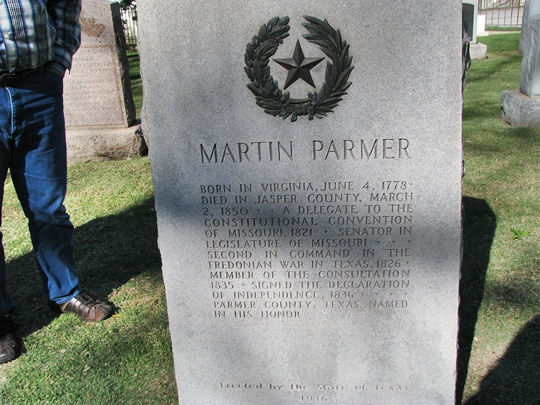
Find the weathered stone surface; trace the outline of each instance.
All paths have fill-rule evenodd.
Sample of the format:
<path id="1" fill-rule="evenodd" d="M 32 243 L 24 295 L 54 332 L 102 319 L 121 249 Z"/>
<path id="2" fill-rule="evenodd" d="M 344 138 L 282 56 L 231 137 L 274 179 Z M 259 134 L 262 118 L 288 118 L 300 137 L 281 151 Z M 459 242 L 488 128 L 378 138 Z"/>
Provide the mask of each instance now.
<path id="1" fill-rule="evenodd" d="M 512 91 L 502 91 L 501 110 L 501 116 L 503 121 L 515 127 L 531 127 L 540 126 L 540 97 L 530 97 L 516 90 Z"/>
<path id="2" fill-rule="evenodd" d="M 68 129 L 66 138 L 68 151 L 68 160 L 70 164 L 94 161 L 121 160 L 148 154 L 139 123 L 134 123 L 136 124 L 128 128 L 110 128 L 88 129 L 81 130 L 75 129 Z"/>
<path id="3" fill-rule="evenodd" d="M 487 45 L 483 44 L 484 43 L 476 42 L 478 43 L 471 44 L 470 47 L 470 52 L 471 60 L 474 61 L 478 61 L 485 60 L 487 57 Z"/>
<path id="4" fill-rule="evenodd" d="M 112 3 L 107 0 L 84 0 L 80 18 L 82 37 L 81 47 L 74 56 L 71 73 L 66 74 L 64 86 L 66 128 L 129 127 L 135 119 L 135 108 L 131 91 L 127 58 L 124 38 L 118 3 Z"/>
<path id="5" fill-rule="evenodd" d="M 540 96 L 540 14 L 528 19 L 529 32 L 529 36 L 522 39 L 524 44 L 523 51 L 522 73 L 520 83 L 520 90 L 522 93 L 531 97 Z"/>
<path id="6" fill-rule="evenodd" d="M 80 20 L 82 36 L 81 46 L 74 56 L 71 72 L 67 72 L 64 81 L 64 109 L 69 149 L 68 158 L 70 163 L 98 158 L 118 156 L 133 157 L 132 152 L 141 148 L 142 137 L 136 135 L 138 126 L 131 127 L 135 120 L 136 111 L 131 90 L 125 41 L 118 3 L 105 0 L 83 0 Z M 132 144 L 139 142 L 140 146 L 133 148 Z M 104 150 L 103 147 L 111 147 L 111 150 Z M 123 131 L 113 131 L 123 127 Z"/>
<path id="7" fill-rule="evenodd" d="M 519 91 L 503 91 L 501 101 L 501 116 L 504 122 L 508 123 L 515 127 L 529 127 L 540 126 L 540 14 L 536 14 L 527 18 L 527 35 L 523 34 L 521 38 L 521 45 L 524 52 L 522 66 L 522 72 Z M 531 13 L 535 4 L 529 6 L 528 12 Z"/>
<path id="8" fill-rule="evenodd" d="M 530 28 L 529 19 L 536 15 L 540 14 L 540 0 L 526 0 L 524 7 L 522 25 L 519 50 L 522 52 L 525 52 L 524 48 L 530 45 L 530 39 L 531 35 Z"/>
<path id="9" fill-rule="evenodd" d="M 180 404 L 265 405 L 308 403 L 355 405 L 454 404 L 461 225 L 461 2 L 422 0 L 380 3 L 371 1 L 196 1 L 165 0 L 157 7 L 146 1 L 139 4 L 140 52 L 145 92 L 146 130 L 150 140 L 161 251 Z M 309 93 L 340 82 L 339 73 L 326 65 L 347 66 L 348 60 L 343 52 L 334 60 L 306 38 L 305 15 L 328 20 L 329 27 L 319 29 L 327 42 L 347 42 L 354 67 L 347 80 L 353 83 L 325 118 L 309 120 L 299 107 L 296 123 L 266 114 L 246 85 L 264 80 L 248 77 L 244 69 L 247 62 L 251 74 L 260 78 L 266 60 L 273 78 L 282 90 L 289 72 L 273 60 L 302 65 L 300 53 L 293 54 L 299 39 L 305 58 L 327 58 L 310 70 L 316 90 L 300 79 L 287 88 L 293 98 L 307 98 Z M 290 17 L 290 36 L 279 44 L 265 28 L 274 16 Z M 256 52 L 278 43 L 277 53 Z M 286 96 L 274 103 L 262 101 L 270 109 L 286 101 Z M 306 112 L 321 112 L 320 105 L 306 107 Z M 273 92 L 273 82 L 267 82 L 267 92 Z"/>

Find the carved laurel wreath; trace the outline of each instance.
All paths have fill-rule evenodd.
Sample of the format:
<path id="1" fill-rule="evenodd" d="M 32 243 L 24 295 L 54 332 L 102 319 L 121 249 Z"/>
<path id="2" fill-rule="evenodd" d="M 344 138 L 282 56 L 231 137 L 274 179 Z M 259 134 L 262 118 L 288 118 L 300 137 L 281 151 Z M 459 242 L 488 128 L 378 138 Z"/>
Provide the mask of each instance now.
<path id="1" fill-rule="evenodd" d="M 329 57 L 333 63 L 327 62 L 325 80 L 319 92 L 308 92 L 308 97 L 304 99 L 291 99 L 289 92 L 282 93 L 277 81 L 270 75 L 269 61 L 285 38 L 289 36 L 289 17 L 275 17 L 266 24 L 262 25 L 257 36 L 253 37 L 252 42 L 247 44 L 245 55 L 245 71 L 251 82 L 246 86 L 252 91 L 256 98 L 256 102 L 266 113 L 286 119 L 290 116 L 293 123 L 299 115 L 307 115 L 310 121 L 315 117 L 322 119 L 334 109 L 343 98 L 351 84 L 348 79 L 353 68 L 352 59 L 349 55 L 349 45 L 342 40 L 340 31 L 333 28 L 327 20 L 323 21 L 314 17 L 304 16 L 308 23 L 302 23 L 309 33 L 302 36 L 310 42 L 318 45 L 321 51 Z"/>

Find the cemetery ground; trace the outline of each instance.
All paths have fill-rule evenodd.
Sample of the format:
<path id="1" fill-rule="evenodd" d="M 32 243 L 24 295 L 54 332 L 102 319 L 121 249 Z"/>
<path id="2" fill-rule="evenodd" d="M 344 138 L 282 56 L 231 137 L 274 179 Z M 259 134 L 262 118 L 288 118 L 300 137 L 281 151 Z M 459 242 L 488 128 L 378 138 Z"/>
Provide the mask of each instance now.
<path id="1" fill-rule="evenodd" d="M 15 315 L 27 351 L 17 360 L 0 367 L 0 403 L 8 405 L 31 404 L 82 405 L 129 404 L 178 404 L 163 285 L 161 276 L 150 164 L 148 157 L 119 162 L 89 163 L 70 166 L 67 206 L 75 226 L 76 255 L 83 287 L 101 297 L 107 297 L 117 305 L 119 311 L 110 319 L 98 324 L 85 324 L 73 315 L 56 316 L 48 310 L 32 255 L 25 220 L 8 178 L 4 200 L 2 228 L 11 288 L 18 305 Z M 540 179 L 540 128 L 513 128 L 502 123 L 499 116 L 501 91 L 519 89 L 522 56 L 518 53 L 519 33 L 480 38 L 488 47 L 488 60 L 473 63 L 469 72 L 465 95 L 463 132 L 466 172 L 463 180 L 464 246 L 461 291 L 458 379 L 458 394 L 466 405 L 523 405 L 540 403 Z M 136 55 L 131 55 L 134 90 L 140 108 L 140 92 Z"/>

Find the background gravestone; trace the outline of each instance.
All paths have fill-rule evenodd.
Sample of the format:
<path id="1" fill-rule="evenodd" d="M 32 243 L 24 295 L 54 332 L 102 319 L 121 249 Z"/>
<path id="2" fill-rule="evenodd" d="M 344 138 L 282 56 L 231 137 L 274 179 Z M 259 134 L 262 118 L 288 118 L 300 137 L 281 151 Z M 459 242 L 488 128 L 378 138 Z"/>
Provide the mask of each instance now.
<path id="1" fill-rule="evenodd" d="M 119 3 L 106 0 L 83 0 L 80 19 L 82 38 L 80 47 L 74 56 L 71 72 L 67 72 L 64 82 L 64 110 L 66 122 L 68 149 L 68 159 L 71 163 L 79 161 L 117 159 L 139 156 L 142 138 L 136 133 L 140 126 L 134 125 L 136 112 L 131 90 L 125 40 L 120 15 Z"/>
<path id="2" fill-rule="evenodd" d="M 139 39 L 147 128 L 150 139 L 161 254 L 180 403 L 184 405 L 279 405 L 303 403 L 397 405 L 454 404 L 461 227 L 461 58 L 462 6 L 460 1 L 411 0 L 395 2 L 351 1 L 188 1 L 168 0 L 155 7 L 149 2 L 139 3 Z"/>
<path id="3" fill-rule="evenodd" d="M 501 116 L 504 121 L 515 127 L 531 127 L 540 126 L 540 13 L 527 17 L 527 27 L 528 37 L 522 35 L 521 42 L 523 51 L 522 72 L 520 83 L 520 90 L 503 91 L 501 102 Z"/>
<path id="4" fill-rule="evenodd" d="M 471 43 L 477 43 L 477 30 L 478 8 L 478 1 L 462 0 L 463 8 L 463 17 L 467 24 L 467 29 Z"/>
<path id="5" fill-rule="evenodd" d="M 483 60 L 487 58 L 487 46 L 484 44 L 477 41 L 477 36 L 479 27 L 478 4 L 478 0 L 462 0 L 463 8 L 463 18 L 467 24 L 467 29 L 470 40 L 470 55 L 472 60 L 475 61 Z"/>
<path id="6" fill-rule="evenodd" d="M 529 19 L 540 13 L 540 0 L 526 0 L 524 7 L 522 23 L 521 34 L 519 48 L 520 52 L 525 52 L 523 48 L 524 44 L 530 44 L 531 32 L 530 33 Z"/>

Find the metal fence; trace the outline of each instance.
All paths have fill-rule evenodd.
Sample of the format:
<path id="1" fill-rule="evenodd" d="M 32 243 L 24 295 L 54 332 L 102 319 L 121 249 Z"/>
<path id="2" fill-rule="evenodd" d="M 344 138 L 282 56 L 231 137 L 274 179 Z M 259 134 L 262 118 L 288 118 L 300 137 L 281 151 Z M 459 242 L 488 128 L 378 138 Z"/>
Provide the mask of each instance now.
<path id="1" fill-rule="evenodd" d="M 479 0 L 478 5 L 479 9 L 477 14 L 486 16 L 486 29 L 489 30 L 517 28 L 521 27 L 522 23 L 525 0 Z"/>
<path id="2" fill-rule="evenodd" d="M 137 21 L 137 12 L 136 7 L 130 7 L 121 10 L 121 17 L 123 22 L 124 28 L 124 32 L 126 40 L 127 45 L 129 49 L 136 49 L 137 43 L 138 28 Z"/>

